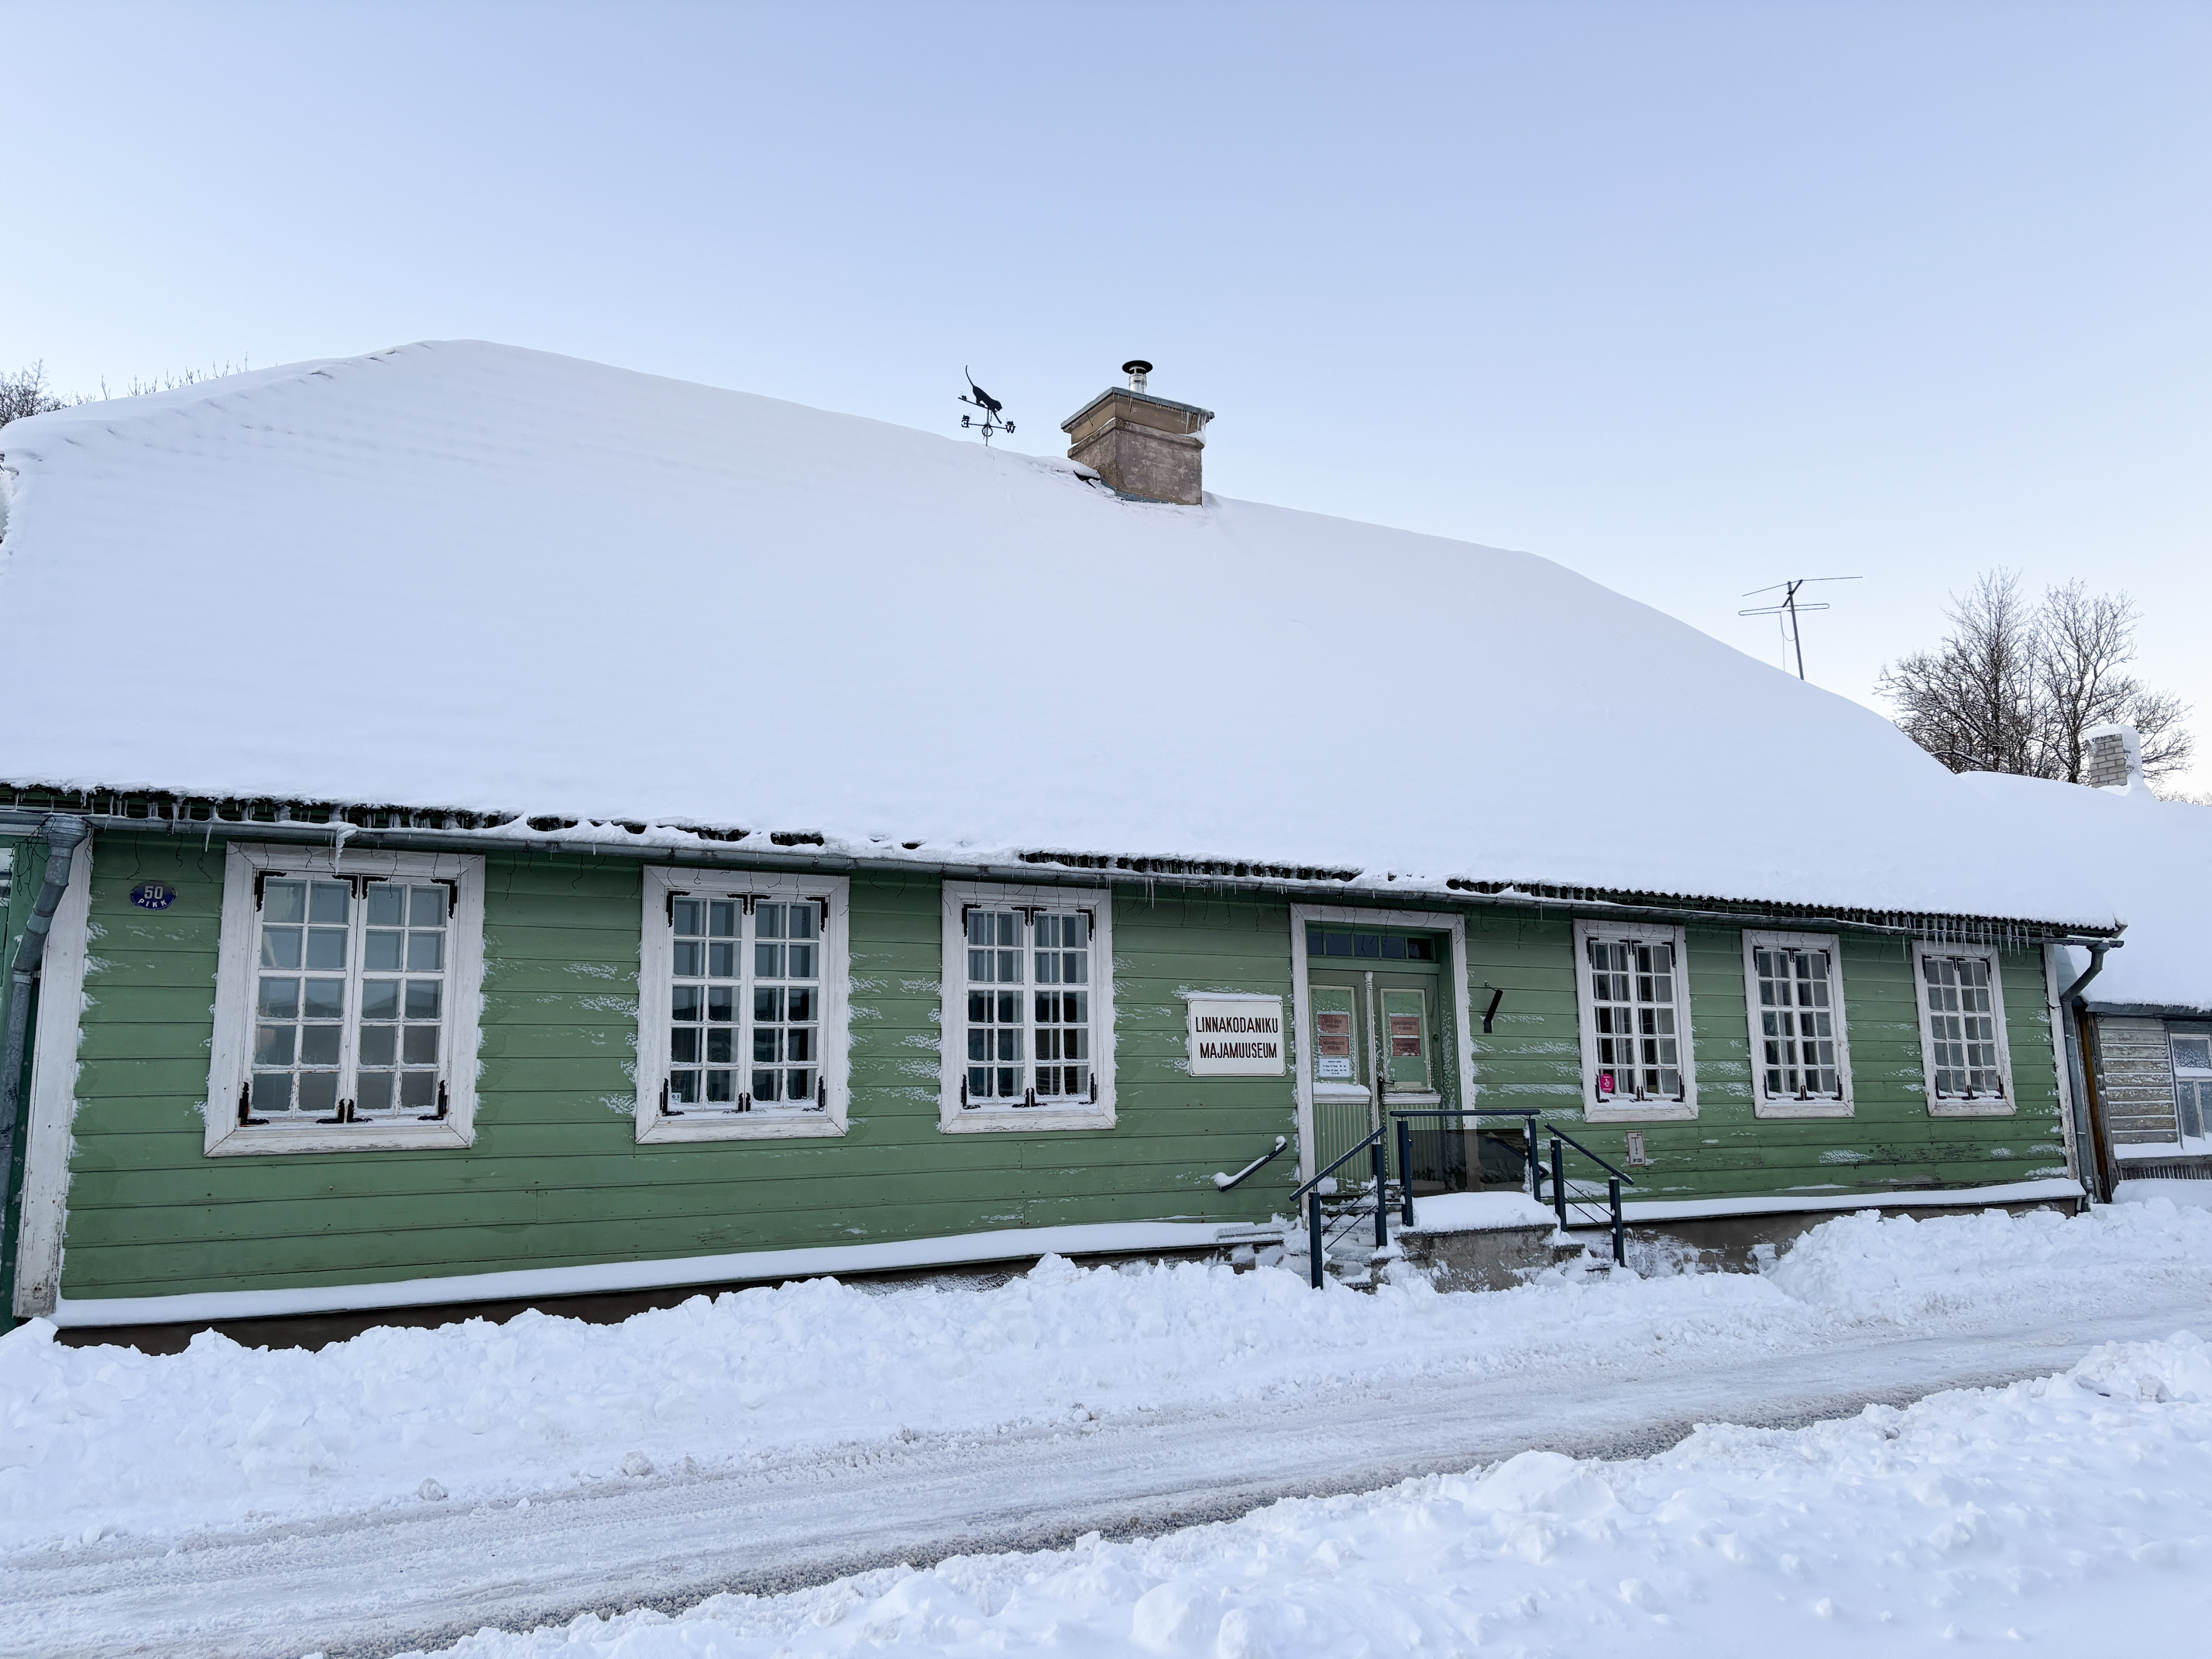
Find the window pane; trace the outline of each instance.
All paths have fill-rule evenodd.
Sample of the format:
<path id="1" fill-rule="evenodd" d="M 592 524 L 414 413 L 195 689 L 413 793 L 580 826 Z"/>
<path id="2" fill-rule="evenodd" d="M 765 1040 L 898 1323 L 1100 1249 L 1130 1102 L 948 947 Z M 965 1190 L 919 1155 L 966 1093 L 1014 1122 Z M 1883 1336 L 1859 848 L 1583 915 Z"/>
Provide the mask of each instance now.
<path id="1" fill-rule="evenodd" d="M 263 933 L 260 965 L 264 968 L 298 969 L 301 960 L 301 930 L 296 927 L 266 927 Z"/>
<path id="2" fill-rule="evenodd" d="M 397 927 L 405 925 L 405 889 L 390 884 L 379 882 L 369 884 L 367 899 L 367 921 L 370 927 Z"/>
<path id="3" fill-rule="evenodd" d="M 393 931 L 371 931 L 366 936 L 362 968 L 368 972 L 396 972 L 402 967 L 404 934 Z M 318 963 L 315 966 L 329 966 L 334 964 Z"/>
<path id="4" fill-rule="evenodd" d="M 390 1025 L 364 1025 L 361 1030 L 359 1038 L 359 1063 L 364 1066 L 388 1066 L 394 1063 L 396 1056 L 397 1028 Z"/>
<path id="5" fill-rule="evenodd" d="M 306 919 L 306 884 L 303 881 L 270 879 L 264 884 L 261 913 L 264 924 L 299 923 Z"/>
<path id="6" fill-rule="evenodd" d="M 308 921 L 313 922 L 345 924 L 350 920 L 351 887 L 350 883 L 316 880 L 310 884 Z"/>
<path id="7" fill-rule="evenodd" d="M 445 925 L 451 900 L 447 890 L 443 886 L 417 886 L 410 890 L 409 926 L 418 928 L 438 928 Z"/>

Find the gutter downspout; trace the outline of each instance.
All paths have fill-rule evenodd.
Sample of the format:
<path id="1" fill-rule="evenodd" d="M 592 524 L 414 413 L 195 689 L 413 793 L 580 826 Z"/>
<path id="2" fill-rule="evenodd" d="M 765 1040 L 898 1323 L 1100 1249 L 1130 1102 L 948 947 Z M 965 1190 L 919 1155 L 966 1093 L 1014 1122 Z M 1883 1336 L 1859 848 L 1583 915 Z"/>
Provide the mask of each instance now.
<path id="1" fill-rule="evenodd" d="M 2112 1202 L 2113 1154 L 2106 1143 L 2102 1115 L 2092 1093 L 2085 1053 L 2087 1014 L 2081 993 L 2101 973 L 2106 951 L 2124 943 L 2121 940 L 2088 942 L 2087 946 L 2092 956 L 2091 964 L 2059 996 L 2059 1006 L 2065 1025 L 2066 1054 L 2075 1105 L 2077 1145 L 2093 1149 L 2095 1161 L 2094 1180 L 2090 1182 L 2095 1201 Z"/>
<path id="2" fill-rule="evenodd" d="M 88 837 L 89 827 L 82 817 L 53 814 L 44 823 L 48 854 L 43 883 L 25 927 L 11 969 L 4 1045 L 0 1045 L 0 1171 L 4 1171 L 5 1202 L 0 1212 L 0 1328 L 11 1328 L 21 1194 L 21 1117 L 31 1010 L 54 915 L 68 885 L 76 850 Z"/>

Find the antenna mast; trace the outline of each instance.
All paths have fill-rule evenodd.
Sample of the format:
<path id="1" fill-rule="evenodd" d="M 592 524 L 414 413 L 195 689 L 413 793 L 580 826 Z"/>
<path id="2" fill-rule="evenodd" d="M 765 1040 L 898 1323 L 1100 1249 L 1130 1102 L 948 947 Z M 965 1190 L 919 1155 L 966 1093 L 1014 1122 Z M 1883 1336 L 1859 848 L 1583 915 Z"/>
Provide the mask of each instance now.
<path id="1" fill-rule="evenodd" d="M 1795 579 L 1747 593 L 1743 597 L 1753 597 L 1782 589 L 1785 598 L 1778 604 L 1766 607 L 1742 610 L 1738 614 L 1744 617 L 1768 615 L 1788 616 L 1790 637 L 1795 651 L 1797 671 L 1802 682 L 1806 679 L 1799 617 L 1800 611 L 1824 611 L 1832 607 L 1825 603 L 1811 602 L 1800 605 L 1796 598 L 1799 589 L 1812 583 L 1862 580 L 1858 575 L 1831 578 Z"/>

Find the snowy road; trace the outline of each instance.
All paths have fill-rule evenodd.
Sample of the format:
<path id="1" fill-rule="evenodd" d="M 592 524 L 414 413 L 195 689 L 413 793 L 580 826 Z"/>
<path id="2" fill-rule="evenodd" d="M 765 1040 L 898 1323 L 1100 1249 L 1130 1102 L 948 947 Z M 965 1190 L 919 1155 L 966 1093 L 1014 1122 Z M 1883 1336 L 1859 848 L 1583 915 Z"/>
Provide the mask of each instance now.
<path id="1" fill-rule="evenodd" d="M 2066 1313 L 2057 1328 L 2019 1305 L 1948 1322 L 1939 1332 L 1882 1337 L 1863 1328 L 1769 1358 L 1691 1350 L 1596 1373 L 1573 1355 L 1508 1375 L 1395 1376 L 1382 1355 L 1373 1373 L 1283 1397 L 1108 1413 L 1082 1424 L 995 1433 L 932 1433 L 795 1453 L 734 1470 L 544 1492 L 525 1504 L 452 1503 L 315 1522 L 209 1530 L 183 1540 L 118 1539 L 80 1549 L 14 1553 L 0 1569 L 7 1654 L 375 1655 L 447 1643 L 484 1625 L 520 1627 L 645 1604 L 673 1609 L 722 1589 L 783 1589 L 902 1560 L 924 1563 L 948 1554 L 1063 1544 L 1090 1528 L 1115 1535 L 1228 1517 L 1282 1496 L 1359 1491 L 1540 1447 L 1582 1455 L 1643 1455 L 1674 1443 L 1699 1419 L 1786 1425 L 1938 1390 L 2059 1371 L 2104 1341 L 2160 1339 L 2185 1329 L 2212 1339 L 2212 1275 L 2197 1292 L 2136 1300 L 2120 1313 Z"/>

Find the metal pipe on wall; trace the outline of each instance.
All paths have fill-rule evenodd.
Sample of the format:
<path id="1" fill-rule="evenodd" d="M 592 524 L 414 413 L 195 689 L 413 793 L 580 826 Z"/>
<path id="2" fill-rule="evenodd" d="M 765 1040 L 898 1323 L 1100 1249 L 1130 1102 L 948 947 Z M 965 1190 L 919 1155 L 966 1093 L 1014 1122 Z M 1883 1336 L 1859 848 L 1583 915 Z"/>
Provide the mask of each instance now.
<path id="1" fill-rule="evenodd" d="M 4 1256 L 5 1273 L 0 1273 L 0 1319 L 11 1325 L 21 1184 L 18 1153 L 23 1109 L 23 1088 L 32 1005 L 55 914 L 68 886 L 77 850 L 90 835 L 84 818 L 64 814 L 47 817 L 43 826 L 48 853 L 43 882 L 28 917 L 11 966 L 4 1043 L 0 1043 L 0 1170 L 5 1170 L 5 1208 L 0 1211 L 0 1256 Z"/>

